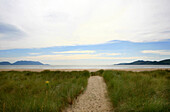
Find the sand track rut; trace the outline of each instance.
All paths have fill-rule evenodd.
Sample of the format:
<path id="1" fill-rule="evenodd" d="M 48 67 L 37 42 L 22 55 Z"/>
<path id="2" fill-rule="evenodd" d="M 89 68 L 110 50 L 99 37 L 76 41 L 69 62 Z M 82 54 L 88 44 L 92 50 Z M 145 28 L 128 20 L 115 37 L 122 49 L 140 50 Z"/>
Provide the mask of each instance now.
<path id="1" fill-rule="evenodd" d="M 98 76 L 92 76 L 88 79 L 88 83 L 86 91 L 81 95 L 80 95 L 74 103 L 74 104 L 69 107 L 65 110 L 62 112 L 111 112 L 112 110 L 112 106 L 107 97 L 106 96 L 107 92 L 106 87 L 106 85 L 102 77 Z"/>

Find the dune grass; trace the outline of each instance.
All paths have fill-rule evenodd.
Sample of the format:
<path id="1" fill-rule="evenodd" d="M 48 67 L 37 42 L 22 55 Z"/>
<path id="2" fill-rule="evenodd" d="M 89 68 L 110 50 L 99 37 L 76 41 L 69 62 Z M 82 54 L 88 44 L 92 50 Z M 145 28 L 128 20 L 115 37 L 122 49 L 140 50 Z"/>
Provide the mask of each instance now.
<path id="1" fill-rule="evenodd" d="M 170 110 L 170 71 L 166 70 L 158 70 L 158 71 L 138 72 L 115 71 L 104 71 L 103 76 L 105 81 L 107 85 L 108 93 L 110 99 L 113 104 L 115 112 L 169 112 Z"/>
<path id="2" fill-rule="evenodd" d="M 16 71 L 0 72 L 0 112 L 59 112 L 65 108 L 68 104 L 72 104 L 73 100 L 81 93 L 83 92 L 87 85 L 87 79 L 89 78 L 90 74 L 88 71 L 74 71 L 70 72 L 52 71 L 46 71 L 40 72 L 31 72 L 27 71 L 21 72 Z M 108 94 L 113 105 L 115 112 L 169 112 L 170 108 L 169 106 L 170 104 L 170 70 L 162 70 L 142 72 L 113 71 L 108 71 L 100 70 L 96 72 L 91 72 L 91 77 L 96 75 L 103 76 L 106 83 L 107 84 Z"/>
<path id="3" fill-rule="evenodd" d="M 60 111 L 69 104 L 72 104 L 73 100 L 74 99 L 81 93 L 83 92 L 84 88 L 86 88 L 87 84 L 87 80 L 89 76 L 89 72 L 87 71 L 79 71 L 81 72 L 75 71 L 70 72 L 52 71 L 46 71 L 48 70 L 41 72 L 30 72 L 26 71 L 22 72 L 12 71 L 4 72 L 0 72 L 0 112 L 43 112 L 58 112 Z"/>

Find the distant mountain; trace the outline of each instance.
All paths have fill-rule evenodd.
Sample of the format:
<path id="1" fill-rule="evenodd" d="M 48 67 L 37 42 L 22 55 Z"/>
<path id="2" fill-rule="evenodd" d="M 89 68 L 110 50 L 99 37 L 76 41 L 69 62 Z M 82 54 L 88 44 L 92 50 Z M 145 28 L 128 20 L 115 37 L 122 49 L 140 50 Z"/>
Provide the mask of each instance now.
<path id="1" fill-rule="evenodd" d="M 43 63 L 36 61 L 18 61 L 12 64 L 13 65 L 45 65 Z"/>
<path id="2" fill-rule="evenodd" d="M 2 62 L 0 62 L 0 65 L 11 65 L 11 63 L 6 61 Z"/>
<path id="3" fill-rule="evenodd" d="M 115 65 L 170 65 L 170 59 L 165 59 L 167 60 L 155 61 L 146 61 L 140 60 L 129 63 L 120 63 Z"/>
<path id="4" fill-rule="evenodd" d="M 37 61 L 16 61 L 16 62 L 11 64 L 10 62 L 0 62 L 0 65 L 46 65 L 42 63 Z"/>

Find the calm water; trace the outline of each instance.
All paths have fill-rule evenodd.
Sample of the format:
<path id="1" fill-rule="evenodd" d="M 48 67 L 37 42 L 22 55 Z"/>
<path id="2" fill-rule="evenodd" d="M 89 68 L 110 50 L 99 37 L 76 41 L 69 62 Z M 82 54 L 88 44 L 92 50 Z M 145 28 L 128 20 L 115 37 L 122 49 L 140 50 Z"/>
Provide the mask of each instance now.
<path id="1" fill-rule="evenodd" d="M 133 69 L 148 68 L 170 68 L 170 65 L 0 65 L 0 69 Z"/>

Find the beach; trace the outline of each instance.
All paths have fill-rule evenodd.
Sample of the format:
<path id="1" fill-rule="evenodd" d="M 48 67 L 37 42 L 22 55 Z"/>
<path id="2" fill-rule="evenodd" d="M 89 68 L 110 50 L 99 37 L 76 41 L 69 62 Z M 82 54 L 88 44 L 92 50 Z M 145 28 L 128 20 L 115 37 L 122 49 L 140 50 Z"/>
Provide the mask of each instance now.
<path id="1" fill-rule="evenodd" d="M 56 71 L 81 71 L 88 70 L 90 72 L 94 72 L 100 70 L 102 69 L 100 69 L 0 69 L 0 71 L 27 71 L 40 72 L 45 70 Z M 131 71 L 136 72 L 147 71 L 162 70 L 170 70 L 170 68 L 146 68 L 132 69 L 128 68 L 130 69 L 103 69 L 104 70 L 110 70 L 125 71 Z"/>

